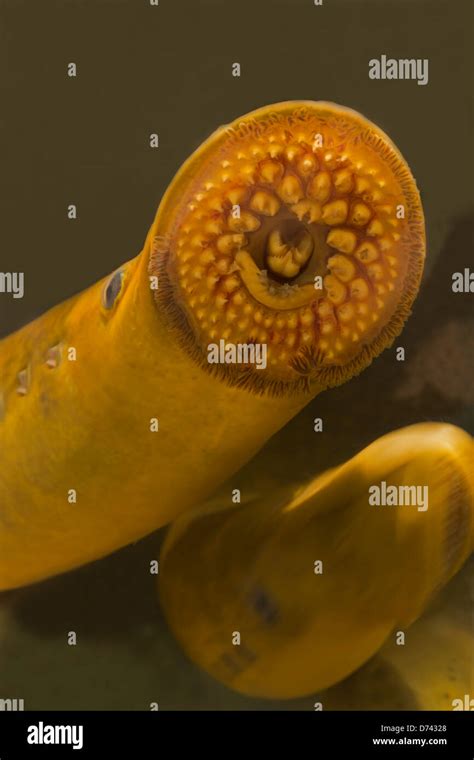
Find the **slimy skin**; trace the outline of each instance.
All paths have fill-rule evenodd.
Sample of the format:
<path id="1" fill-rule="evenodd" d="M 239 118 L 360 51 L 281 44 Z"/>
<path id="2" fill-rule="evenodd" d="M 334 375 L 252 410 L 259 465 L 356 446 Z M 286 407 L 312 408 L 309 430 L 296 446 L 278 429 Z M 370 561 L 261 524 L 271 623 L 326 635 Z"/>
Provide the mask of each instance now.
<path id="1" fill-rule="evenodd" d="M 101 306 L 106 280 L 55 309 L 0 344 L 1 369 L 4 397 L 4 415 L 0 425 L 0 588 L 5 589 L 29 583 L 91 561 L 149 533 L 206 497 L 218 484 L 249 460 L 264 442 L 308 401 L 308 394 L 269 397 L 232 386 L 198 366 L 180 346 L 159 313 L 149 286 L 147 245 L 142 255 L 125 266 L 123 292 L 109 315 Z M 25 395 L 20 395 L 19 371 L 28 368 L 29 377 Z M 150 419 L 158 418 L 159 432 L 150 432 Z M 77 503 L 68 503 L 69 489 L 77 490 Z M 68 347 L 76 348 L 77 361 L 68 361 Z"/>
<path id="2" fill-rule="evenodd" d="M 448 424 L 422 423 L 383 436 L 346 463 L 323 474 L 292 492 L 274 489 L 230 510 L 214 500 L 178 519 L 170 529 L 162 549 L 159 582 L 160 600 L 169 626 L 191 660 L 232 689 L 252 696 L 272 698 L 298 698 L 324 689 L 344 679 L 375 654 L 392 633 L 403 631 L 420 616 L 435 593 L 455 575 L 473 550 L 474 540 L 474 445 L 470 434 Z M 384 482 L 404 496 L 395 504 L 370 504 L 371 488 Z M 400 487 L 409 488 L 427 486 L 427 500 L 409 502 Z"/>
<path id="3" fill-rule="evenodd" d="M 400 332 L 419 287 L 425 248 L 423 213 L 416 185 L 404 160 L 386 135 L 357 113 L 329 103 L 291 102 L 261 108 L 216 131 L 182 166 L 163 197 L 141 253 L 111 275 L 0 342 L 0 590 L 31 583 L 97 559 L 167 523 L 207 497 L 322 389 L 344 382 L 367 366 Z M 209 364 L 207 347 L 222 340 L 226 344 L 266 346 L 266 367 L 258 367 L 248 356 L 245 364 Z"/>

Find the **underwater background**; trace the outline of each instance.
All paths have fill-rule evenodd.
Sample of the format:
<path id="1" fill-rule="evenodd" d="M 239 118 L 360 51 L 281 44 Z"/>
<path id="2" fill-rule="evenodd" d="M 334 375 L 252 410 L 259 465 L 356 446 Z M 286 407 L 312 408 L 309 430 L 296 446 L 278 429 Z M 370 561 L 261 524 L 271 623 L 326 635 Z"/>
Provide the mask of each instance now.
<path id="1" fill-rule="evenodd" d="M 356 109 L 388 133 L 406 159 L 420 188 L 427 225 L 427 262 L 420 292 L 402 335 L 364 373 L 343 386 L 321 394 L 268 443 L 222 493 L 238 487 L 266 489 L 301 480 L 340 463 L 386 432 L 412 423 L 430 420 L 452 422 L 474 434 L 474 313 L 471 294 L 452 293 L 452 274 L 473 265 L 472 109 L 467 94 L 472 91 L 473 54 L 470 42 L 473 9 L 469 0 L 373 0 L 326 0 L 318 7 L 310 0 L 226 1 L 161 0 L 157 8 L 142 0 L 0 0 L 1 176 L 0 269 L 25 273 L 25 298 L 0 297 L 0 338 L 32 320 L 50 307 L 90 285 L 139 252 L 163 192 L 184 160 L 214 129 L 259 106 L 288 99 L 329 100 Z M 158 555 L 164 529 L 100 561 L 33 586 L 0 594 L 0 698 L 24 698 L 26 709 L 148 709 L 152 701 L 165 709 L 312 709 L 317 696 L 287 701 L 252 699 L 227 690 L 188 661 L 169 632 L 159 608 L 149 562 Z M 410 646 L 401 648 L 389 643 L 357 673 L 318 696 L 329 709 L 450 709 L 453 697 L 463 697 L 470 673 L 472 691 L 474 564 L 473 557 L 410 629 Z M 429 58 L 429 83 L 422 87 L 414 81 L 375 81 L 368 78 L 368 61 L 383 54 L 395 58 Z M 72 80 L 65 75 L 68 62 L 76 62 L 79 76 Z M 324 434 L 313 433 L 313 419 L 324 418 Z M 77 632 L 78 646 L 67 646 L 67 631 Z M 159 149 L 149 148 L 149 134 L 159 133 Z M 67 219 L 68 204 L 77 204 L 78 219 Z M 395 346 L 405 347 L 406 361 L 396 362 Z M 233 62 L 241 63 L 241 78 L 231 76 Z"/>

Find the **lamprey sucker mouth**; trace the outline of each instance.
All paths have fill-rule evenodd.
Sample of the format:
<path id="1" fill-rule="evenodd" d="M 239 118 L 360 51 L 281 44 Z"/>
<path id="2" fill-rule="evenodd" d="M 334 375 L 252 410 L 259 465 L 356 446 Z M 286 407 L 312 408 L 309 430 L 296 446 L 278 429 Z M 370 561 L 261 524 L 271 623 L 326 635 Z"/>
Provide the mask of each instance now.
<path id="1" fill-rule="evenodd" d="M 376 126 L 350 109 L 323 102 L 288 102 L 254 111 L 215 133 L 188 160 L 174 181 L 180 191 L 163 198 L 153 230 L 166 256 L 152 258 L 150 271 L 159 270 L 174 294 L 165 306 L 194 358 L 205 367 L 207 344 L 222 339 L 228 343 L 264 343 L 268 351 L 268 367 L 264 378 L 245 366 L 246 379 L 282 393 L 314 381 L 328 385 L 339 384 L 366 366 L 400 332 L 418 288 L 424 260 L 424 221 L 418 190 L 404 159 L 388 137 Z M 240 382 L 239 373 L 223 368 L 230 382 Z"/>

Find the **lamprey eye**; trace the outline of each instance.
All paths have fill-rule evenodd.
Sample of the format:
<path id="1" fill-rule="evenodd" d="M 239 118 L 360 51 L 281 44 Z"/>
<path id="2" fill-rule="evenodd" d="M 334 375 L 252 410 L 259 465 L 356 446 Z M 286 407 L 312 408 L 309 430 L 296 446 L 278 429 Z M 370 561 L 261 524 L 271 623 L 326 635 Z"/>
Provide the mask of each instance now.
<path id="1" fill-rule="evenodd" d="M 105 309 L 110 310 L 114 307 L 115 304 L 123 285 L 124 275 L 125 274 L 123 270 L 118 270 L 111 275 L 104 289 L 102 302 Z"/>

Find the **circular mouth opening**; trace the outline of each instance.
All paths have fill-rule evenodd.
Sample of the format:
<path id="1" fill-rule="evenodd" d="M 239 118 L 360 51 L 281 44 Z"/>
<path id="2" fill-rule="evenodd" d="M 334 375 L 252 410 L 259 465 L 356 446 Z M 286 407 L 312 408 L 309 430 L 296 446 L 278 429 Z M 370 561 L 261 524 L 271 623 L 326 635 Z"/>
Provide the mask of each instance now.
<path id="1" fill-rule="evenodd" d="M 280 234 L 283 243 L 289 246 L 299 247 L 305 240 L 309 236 L 311 239 L 311 233 L 308 227 L 308 225 L 295 219 L 287 218 L 282 221 L 278 230 Z"/>
<path id="2" fill-rule="evenodd" d="M 327 261 L 333 252 L 326 242 L 329 227 L 323 224 L 300 221 L 290 212 L 284 208 L 272 218 L 264 219 L 260 229 L 250 234 L 247 249 L 256 265 L 261 271 L 265 271 L 269 280 L 276 285 L 298 285 L 313 284 L 316 276 L 324 276 L 327 272 Z"/>

